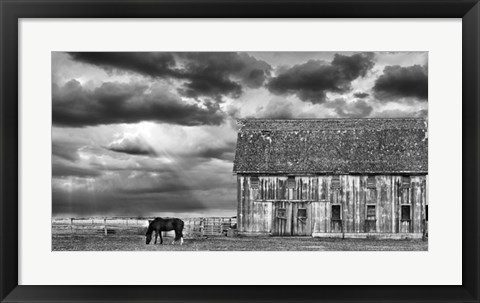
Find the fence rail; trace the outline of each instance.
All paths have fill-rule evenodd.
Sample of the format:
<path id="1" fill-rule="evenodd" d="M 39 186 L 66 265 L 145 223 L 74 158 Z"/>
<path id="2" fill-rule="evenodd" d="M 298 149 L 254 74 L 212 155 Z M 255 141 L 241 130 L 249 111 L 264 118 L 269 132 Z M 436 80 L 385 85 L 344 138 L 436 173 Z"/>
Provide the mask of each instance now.
<path id="1" fill-rule="evenodd" d="M 101 234 L 105 235 L 116 234 L 127 234 L 144 235 L 148 226 L 148 221 L 155 218 L 97 218 L 56 218 L 52 219 L 52 233 L 59 234 Z M 197 217 L 195 218 L 181 218 L 184 222 L 184 228 L 183 233 L 186 238 L 205 236 L 219 236 L 226 235 L 229 229 L 236 229 L 237 222 L 236 217 Z M 167 232 L 163 232 L 163 236 L 170 237 L 174 237 L 174 230 Z"/>

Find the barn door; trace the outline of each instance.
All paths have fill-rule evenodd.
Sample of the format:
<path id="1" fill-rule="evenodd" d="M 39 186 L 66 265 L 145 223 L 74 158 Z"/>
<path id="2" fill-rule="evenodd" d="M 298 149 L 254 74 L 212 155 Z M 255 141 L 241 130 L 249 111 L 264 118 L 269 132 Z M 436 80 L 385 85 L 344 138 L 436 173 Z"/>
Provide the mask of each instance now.
<path id="1" fill-rule="evenodd" d="M 311 215 L 311 203 L 307 202 L 297 202 L 292 205 L 292 235 L 297 236 L 312 236 Z"/>
<path id="2" fill-rule="evenodd" d="M 292 236 L 292 202 L 274 202 L 273 221 L 273 225 L 272 234 L 275 236 Z"/>

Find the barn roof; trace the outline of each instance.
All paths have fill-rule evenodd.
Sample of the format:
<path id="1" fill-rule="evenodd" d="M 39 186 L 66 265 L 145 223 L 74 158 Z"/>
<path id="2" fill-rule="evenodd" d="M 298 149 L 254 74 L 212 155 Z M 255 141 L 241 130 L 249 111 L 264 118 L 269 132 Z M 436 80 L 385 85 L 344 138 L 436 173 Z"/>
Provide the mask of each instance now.
<path id="1" fill-rule="evenodd" d="M 356 173 L 360 174 L 391 173 L 428 173 L 428 156 L 427 120 L 418 118 L 405 118 L 403 119 L 341 119 L 275 120 L 238 120 L 239 128 L 233 171 L 237 173 L 297 174 L 302 173 Z"/>

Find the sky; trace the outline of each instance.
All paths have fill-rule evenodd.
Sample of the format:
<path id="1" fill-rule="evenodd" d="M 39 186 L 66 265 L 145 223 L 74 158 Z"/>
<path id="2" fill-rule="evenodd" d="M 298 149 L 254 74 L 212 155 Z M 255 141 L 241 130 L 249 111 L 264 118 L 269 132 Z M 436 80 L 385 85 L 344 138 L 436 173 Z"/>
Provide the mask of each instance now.
<path id="1" fill-rule="evenodd" d="M 320 118 L 428 117 L 428 52 L 150 52 L 52 52 L 52 209 L 54 217 L 121 216 L 236 216 L 236 176 L 232 173 L 237 131 L 237 119 L 254 118 L 283 119 Z"/>

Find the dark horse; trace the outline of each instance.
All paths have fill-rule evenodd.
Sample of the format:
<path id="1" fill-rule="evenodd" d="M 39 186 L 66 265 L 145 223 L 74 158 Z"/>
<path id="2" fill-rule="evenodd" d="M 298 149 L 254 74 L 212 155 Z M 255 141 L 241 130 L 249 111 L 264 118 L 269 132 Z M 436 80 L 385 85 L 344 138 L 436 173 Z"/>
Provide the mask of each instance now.
<path id="1" fill-rule="evenodd" d="M 163 239 L 161 233 L 163 231 L 168 231 L 175 230 L 175 238 L 172 244 L 174 244 L 176 240 L 180 240 L 180 245 L 184 244 L 183 243 L 183 235 L 182 230 L 183 232 L 184 223 L 182 220 L 175 218 L 169 218 L 165 219 L 158 217 L 153 220 L 149 220 L 149 225 L 146 234 L 146 244 L 150 244 L 152 238 L 152 234 L 155 230 L 155 240 L 154 244 L 157 244 L 157 238 L 160 234 L 160 244 L 163 244 Z"/>

